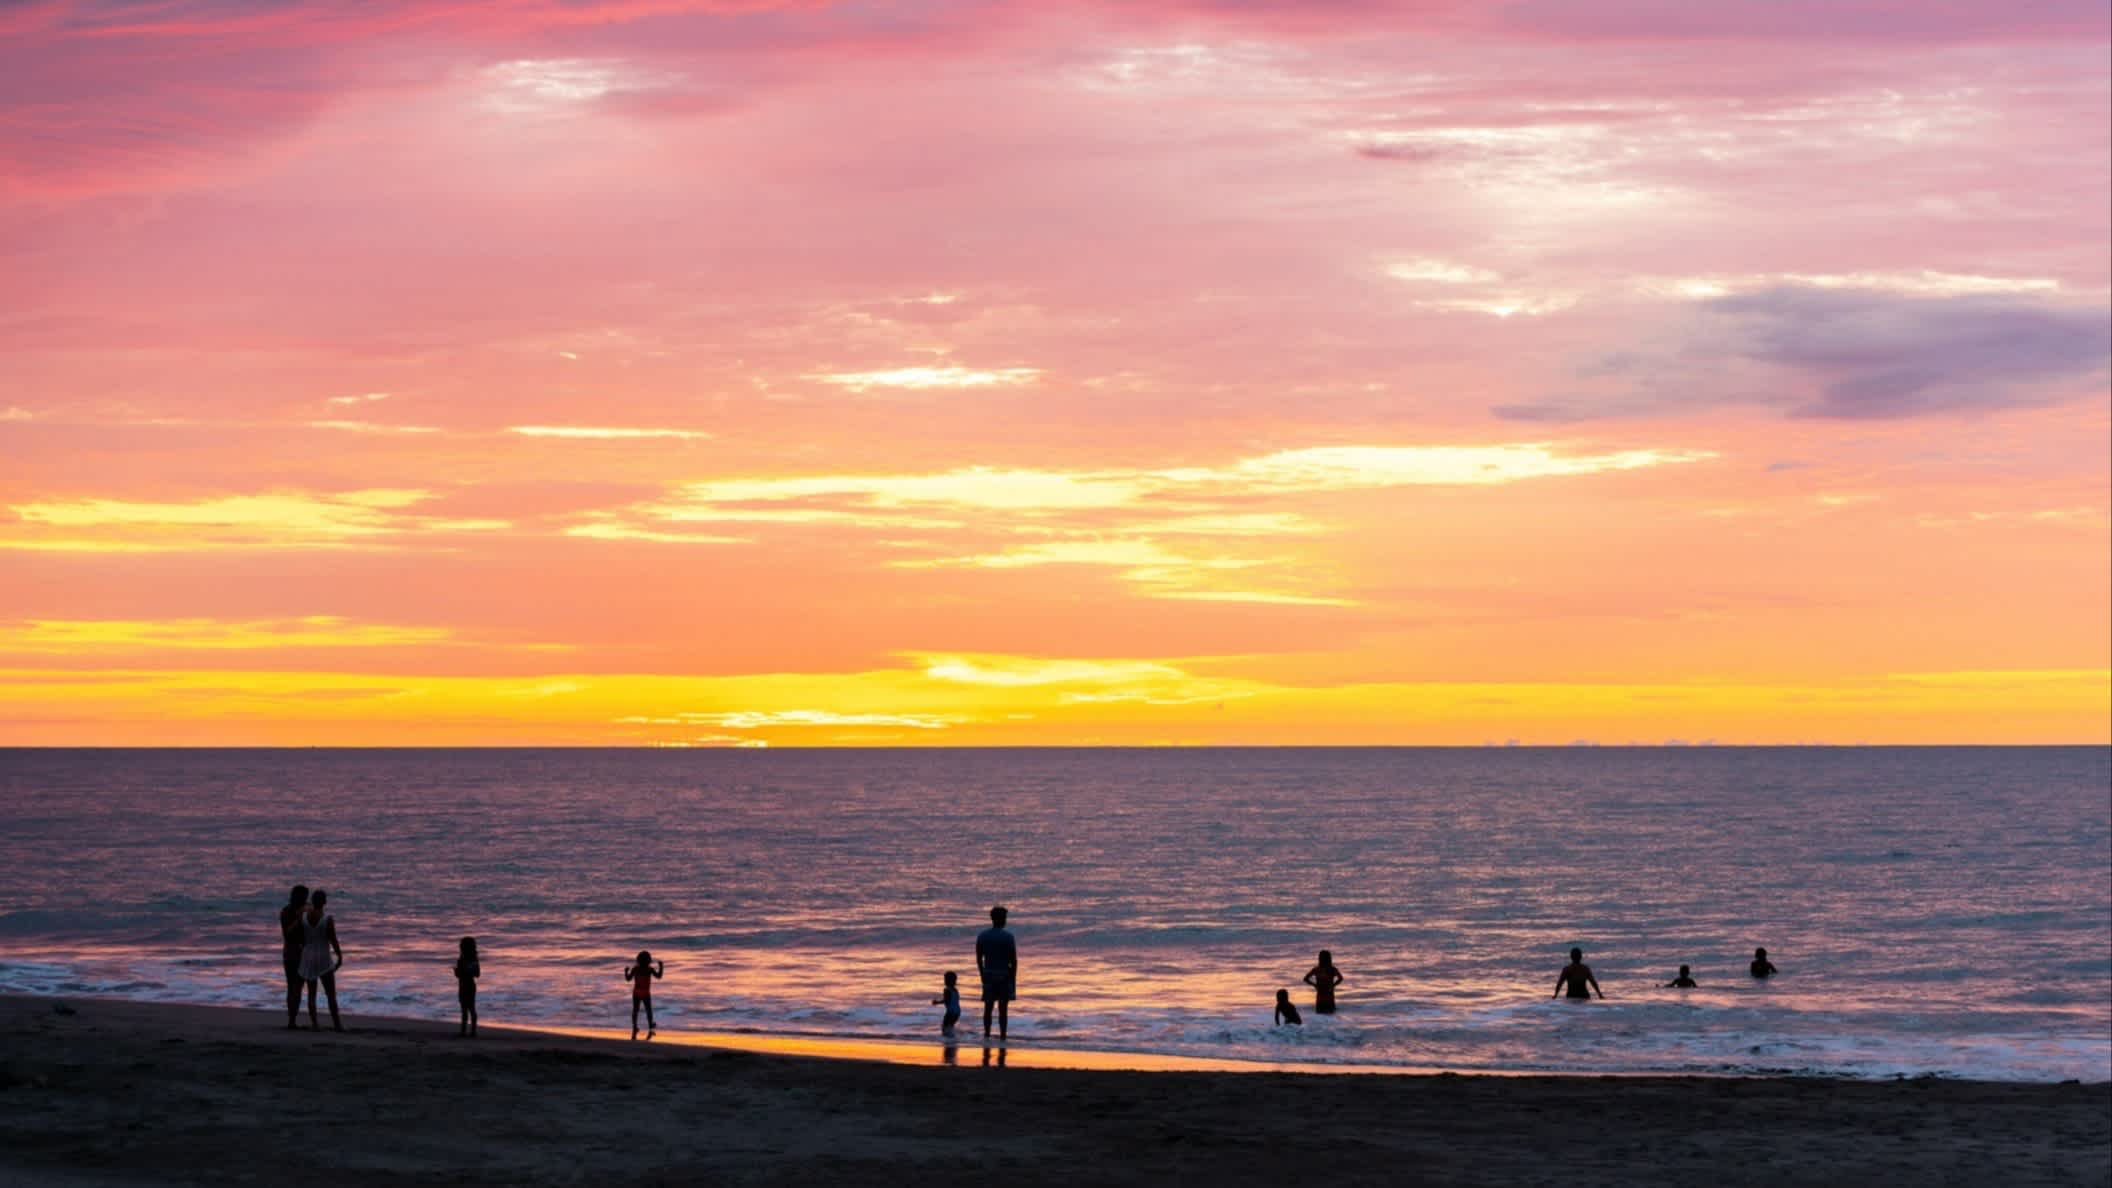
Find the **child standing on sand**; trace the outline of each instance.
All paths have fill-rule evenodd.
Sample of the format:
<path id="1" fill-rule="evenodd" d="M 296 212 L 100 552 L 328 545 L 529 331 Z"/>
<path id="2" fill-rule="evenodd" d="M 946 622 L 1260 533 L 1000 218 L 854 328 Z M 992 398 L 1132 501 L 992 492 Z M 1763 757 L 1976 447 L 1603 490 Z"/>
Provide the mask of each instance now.
<path id="1" fill-rule="evenodd" d="M 633 1039 L 637 1039 L 639 1010 L 642 1004 L 646 1017 L 648 1038 L 656 1033 L 651 994 L 651 983 L 654 978 L 664 977 L 664 963 L 655 963 L 649 951 L 640 951 L 633 966 L 625 968 L 624 978 L 633 985 L 631 1017 Z"/>
<path id="2" fill-rule="evenodd" d="M 1278 989 L 1276 999 L 1273 1025 L 1289 1024 L 1302 1026 L 1302 1017 L 1291 1000 L 1287 989 Z"/>
<path id="3" fill-rule="evenodd" d="M 465 936 L 460 941 L 458 959 L 454 966 L 454 974 L 458 981 L 458 999 L 461 1011 L 460 1036 L 475 1037 L 477 1027 L 477 979 L 481 974 L 476 938 Z"/>
<path id="4" fill-rule="evenodd" d="M 941 1026 L 942 1034 L 951 1036 L 960 1017 L 961 1010 L 956 971 L 948 970 L 943 974 L 944 988 L 942 997 L 933 999 L 932 1005 L 943 1004 L 945 1008 Z"/>

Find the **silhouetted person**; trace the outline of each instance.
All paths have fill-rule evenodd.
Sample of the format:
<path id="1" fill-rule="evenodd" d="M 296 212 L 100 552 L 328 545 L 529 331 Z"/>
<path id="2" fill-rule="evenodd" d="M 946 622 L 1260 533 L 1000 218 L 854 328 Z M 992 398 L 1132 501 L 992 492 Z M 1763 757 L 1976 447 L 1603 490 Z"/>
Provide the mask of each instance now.
<path id="1" fill-rule="evenodd" d="M 1751 976 L 1757 979 L 1765 979 L 1778 972 L 1777 968 L 1768 960 L 1766 948 L 1762 947 L 1755 950 L 1755 954 L 1750 966 Z"/>
<path id="2" fill-rule="evenodd" d="M 1288 989 L 1279 989 L 1277 993 L 1272 1026 L 1281 1024 L 1302 1025 L 1302 1017 L 1291 1000 Z"/>
<path id="3" fill-rule="evenodd" d="M 1313 987 L 1315 991 L 1314 1013 L 1323 1015 L 1336 1013 L 1335 988 L 1344 982 L 1344 978 L 1332 961 L 1331 950 L 1322 950 L 1318 952 L 1317 963 L 1302 979 L 1304 983 Z"/>
<path id="4" fill-rule="evenodd" d="M 653 979 L 664 977 L 664 963 L 655 963 L 649 951 L 640 951 L 633 965 L 624 969 L 624 979 L 632 983 L 631 1038 L 636 1039 L 638 1034 L 638 1016 L 642 1005 L 646 1017 L 648 1038 L 657 1033 L 652 1004 L 651 985 Z"/>
<path id="5" fill-rule="evenodd" d="M 312 1029 L 320 1029 L 317 1014 L 317 987 L 319 982 L 326 994 L 334 1030 L 343 1031 L 333 976 L 343 963 L 343 954 L 334 925 L 334 917 L 326 912 L 327 892 L 318 890 L 313 893 L 306 911 L 301 917 L 303 944 L 299 971 L 306 988 L 308 1010 Z"/>
<path id="6" fill-rule="evenodd" d="M 984 1009 L 983 1034 L 987 1037 L 994 1007 L 1001 1039 L 1006 1036 L 1008 1028 L 1008 1005 L 1016 996 L 1018 962 L 1015 939 L 1006 928 L 1007 910 L 1000 905 L 990 909 L 991 927 L 979 933 L 975 943 L 976 964 L 981 980 Z"/>
<path id="7" fill-rule="evenodd" d="M 951 1037 L 961 1014 L 961 1008 L 956 971 L 948 970 L 943 974 L 944 988 L 942 996 L 931 1001 L 933 1005 L 943 1004 L 945 1008 L 941 1026 L 942 1034 Z"/>
<path id="8" fill-rule="evenodd" d="M 282 934 L 282 961 L 286 982 L 288 1017 L 287 1029 L 296 1029 L 304 982 L 300 969 L 304 943 L 301 925 L 301 917 L 308 903 L 309 891 L 305 885 L 295 885 L 291 889 L 288 903 L 279 911 L 279 923 Z"/>
<path id="9" fill-rule="evenodd" d="M 458 959 L 454 966 L 454 974 L 458 982 L 458 999 L 461 1010 L 460 1035 L 474 1037 L 477 1029 L 477 979 L 481 973 L 476 939 L 466 936 L 461 939 Z"/>
<path id="10" fill-rule="evenodd" d="M 1589 1000 L 1592 991 L 1597 991 L 1599 999 L 1605 998 L 1590 967 L 1582 962 L 1583 954 L 1581 948 L 1573 948 L 1570 952 L 1570 962 L 1559 975 L 1554 997 L 1562 997 L 1566 991 L 1567 997 L 1573 1000 Z"/>
<path id="11" fill-rule="evenodd" d="M 1683 963 L 1679 968 L 1677 976 L 1671 981 L 1665 984 L 1665 988 L 1679 988 L 1683 989 L 1696 988 L 1698 984 L 1691 976 L 1689 966 Z"/>

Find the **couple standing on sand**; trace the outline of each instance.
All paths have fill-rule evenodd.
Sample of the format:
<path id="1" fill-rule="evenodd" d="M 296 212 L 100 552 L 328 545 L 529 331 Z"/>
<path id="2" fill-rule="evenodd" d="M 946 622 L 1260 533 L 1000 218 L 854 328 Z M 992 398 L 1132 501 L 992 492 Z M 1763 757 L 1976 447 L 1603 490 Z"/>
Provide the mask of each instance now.
<path id="1" fill-rule="evenodd" d="M 334 1029 L 343 1032 L 333 975 L 344 962 L 334 925 L 334 918 L 326 912 L 327 892 L 318 889 L 312 895 L 306 885 L 295 885 L 291 890 L 288 904 L 278 913 L 282 937 L 282 960 L 287 982 L 288 1029 L 296 1029 L 302 992 L 305 985 L 311 1029 L 319 1029 L 316 998 L 318 982 L 325 992 Z"/>

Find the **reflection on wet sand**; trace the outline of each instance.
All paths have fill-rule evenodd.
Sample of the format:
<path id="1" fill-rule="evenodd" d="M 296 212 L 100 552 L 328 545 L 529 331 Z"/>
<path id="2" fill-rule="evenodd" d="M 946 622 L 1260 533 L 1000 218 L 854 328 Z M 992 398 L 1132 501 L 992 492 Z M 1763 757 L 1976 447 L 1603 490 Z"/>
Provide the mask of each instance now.
<path id="1" fill-rule="evenodd" d="M 1011 1060 L 1026 1068 L 1150 1072 L 1203 1071 L 1268 1073 L 1285 1072 L 1383 1074 L 1433 1074 L 1444 1070 L 1427 1067 L 1305 1063 L 1270 1063 L 1149 1053 L 1056 1048 L 1014 1043 L 986 1044 L 983 1048 L 983 1067 L 1006 1067 Z M 873 1040 L 836 1037 L 710 1032 L 685 1032 L 665 1030 L 655 1036 L 660 1043 L 781 1055 L 912 1065 L 959 1067 L 957 1043 L 944 1043 L 935 1056 L 928 1042 Z M 545 1027 L 504 1029 L 591 1039 L 624 1039 L 627 1033 L 614 1029 Z M 485 1031 L 501 1030 L 487 1023 Z"/>

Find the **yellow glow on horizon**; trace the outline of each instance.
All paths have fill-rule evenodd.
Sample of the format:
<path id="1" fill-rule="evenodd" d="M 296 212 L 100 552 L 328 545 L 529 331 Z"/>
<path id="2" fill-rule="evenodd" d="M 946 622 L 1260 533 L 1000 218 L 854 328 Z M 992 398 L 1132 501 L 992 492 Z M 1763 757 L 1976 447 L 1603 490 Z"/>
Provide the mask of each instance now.
<path id="1" fill-rule="evenodd" d="M 233 670 L 170 671 L 14 669 L 0 672 L 0 744 L 109 743 L 239 745 L 980 745 L 1327 744 L 1468 745 L 1515 740 L 1533 744 L 1707 742 L 1764 744 L 1806 742 L 1937 743 L 1955 741 L 1968 723 L 1983 742 L 2105 742 L 2112 715 L 2112 670 L 1935 673 L 1818 683 L 1697 682 L 1642 684 L 1400 682 L 1306 687 L 1187 672 L 1206 661 L 1056 661 L 1037 657 L 926 658 L 919 666 L 855 672 L 711 677 L 565 673 L 529 679 Z"/>

